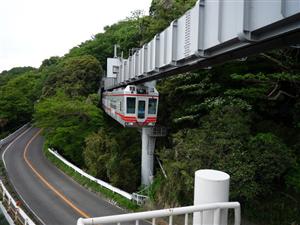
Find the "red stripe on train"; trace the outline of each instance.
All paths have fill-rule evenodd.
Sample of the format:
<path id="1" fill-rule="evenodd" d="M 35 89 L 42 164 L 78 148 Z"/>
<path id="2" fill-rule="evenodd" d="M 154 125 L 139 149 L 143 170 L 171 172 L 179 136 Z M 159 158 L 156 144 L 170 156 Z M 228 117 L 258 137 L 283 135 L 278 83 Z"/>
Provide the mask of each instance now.
<path id="1" fill-rule="evenodd" d="M 152 95 L 138 94 L 105 94 L 107 93 L 103 94 L 103 95 L 108 96 L 134 96 L 147 97 L 158 98 L 160 97 Z"/>
<path id="2" fill-rule="evenodd" d="M 133 116 L 126 116 L 123 114 L 116 112 L 115 113 L 116 115 L 120 117 L 123 121 L 127 122 L 138 123 L 138 124 L 141 123 L 145 125 L 146 125 L 146 124 L 151 122 L 152 123 L 157 121 L 157 117 L 147 117 L 145 121 L 143 122 L 139 122 L 137 121 L 137 117 Z M 103 106 L 110 112 L 112 111 L 111 108 L 104 105 Z"/>

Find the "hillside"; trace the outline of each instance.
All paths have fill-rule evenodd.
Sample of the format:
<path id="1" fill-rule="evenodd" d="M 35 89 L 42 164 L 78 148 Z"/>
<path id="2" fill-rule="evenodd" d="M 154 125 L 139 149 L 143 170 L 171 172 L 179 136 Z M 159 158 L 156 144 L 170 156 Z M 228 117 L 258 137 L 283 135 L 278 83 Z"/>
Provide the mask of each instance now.
<path id="1" fill-rule="evenodd" d="M 270 52 L 231 62 L 211 68 L 178 75 L 158 82 L 157 88 L 160 93 L 159 116 L 159 124 L 168 127 L 168 136 L 157 141 L 156 154 L 162 162 L 167 174 L 166 179 L 157 166 L 155 180 L 149 191 L 154 206 L 158 207 L 176 206 L 192 204 L 194 171 L 203 168 L 211 168 L 225 171 L 231 175 L 231 199 L 242 202 L 244 218 L 256 224 L 272 224 L 276 225 L 300 223 L 300 95 L 300 49 L 288 48 Z M 103 71 L 106 67 L 106 58 L 113 56 L 113 44 L 119 44 L 126 55 L 129 49 L 140 46 L 146 42 L 194 4 L 195 0 L 185 0 L 163 1 L 153 0 L 149 16 L 144 16 L 138 10 L 126 19 L 106 28 L 104 32 L 72 49 L 64 56 L 45 59 L 39 68 L 16 68 L 0 73 L 0 138 L 27 121 L 33 120 L 36 126 L 43 127 L 47 145 L 55 148 L 64 156 L 93 175 L 130 192 L 140 190 L 140 134 L 137 129 L 125 129 L 105 114 L 101 108 L 97 92 Z"/>

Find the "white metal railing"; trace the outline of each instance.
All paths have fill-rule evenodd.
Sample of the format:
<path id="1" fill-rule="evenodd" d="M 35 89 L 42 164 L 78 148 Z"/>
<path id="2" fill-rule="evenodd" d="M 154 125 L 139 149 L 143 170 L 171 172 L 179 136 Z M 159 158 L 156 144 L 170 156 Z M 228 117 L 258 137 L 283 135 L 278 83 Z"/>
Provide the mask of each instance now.
<path id="1" fill-rule="evenodd" d="M 143 205 L 149 198 L 150 197 L 137 193 L 132 193 L 132 199 L 139 205 Z"/>
<path id="2" fill-rule="evenodd" d="M 1 180 L 0 179 L 1 204 L 0 202 L 1 208 L 9 224 L 13 224 L 17 223 L 18 224 L 31 225 L 35 225 L 35 224 L 30 218 L 18 205 L 6 188 Z M 30 125 L 30 123 L 27 123 L 14 132 L 12 133 L 8 136 L 0 141 L 0 149 L 3 145 L 7 144 L 12 141 L 19 135 L 27 129 Z"/>
<path id="3" fill-rule="evenodd" d="M 4 145 L 8 143 L 18 136 L 18 134 L 24 130 L 29 127 L 30 124 L 28 123 L 24 125 L 20 128 L 14 132 L 12 133 L 8 136 L 3 139 L 0 140 L 0 148 Z"/>
<path id="4" fill-rule="evenodd" d="M 71 163 L 63 157 L 56 151 L 49 149 L 48 150 L 48 151 L 65 164 L 76 171 L 76 172 L 80 174 L 88 179 L 97 183 L 101 186 L 110 190 L 113 192 L 118 194 L 130 200 L 132 200 L 132 195 L 118 188 L 114 187 L 110 184 L 106 182 L 96 178 L 87 173 L 73 164 Z"/>
<path id="5" fill-rule="evenodd" d="M 165 209 L 152 211 L 143 212 L 118 215 L 109 216 L 94 218 L 82 219 L 84 218 L 79 218 L 76 225 L 91 225 L 115 224 L 120 225 L 125 222 L 134 222 L 135 225 L 139 225 L 141 221 L 147 220 L 151 220 L 153 225 L 157 224 L 157 219 L 167 217 L 169 218 L 169 225 L 173 225 L 174 216 L 184 215 L 184 225 L 189 225 L 189 215 L 192 215 L 194 213 L 200 213 L 201 216 L 207 211 L 213 212 L 213 224 L 209 225 L 220 225 L 221 217 L 221 211 L 223 210 L 234 209 L 234 225 L 240 225 L 241 219 L 240 204 L 237 202 L 222 202 L 220 203 L 216 203 L 204 204 L 195 206 L 191 206 L 176 208 Z M 193 225 L 202 225 L 203 223 L 198 224 Z"/>
<path id="6" fill-rule="evenodd" d="M 35 224 L 25 212 L 21 209 L 13 198 L 8 191 L 1 180 L 0 181 L 0 189 L 2 193 L 2 197 L 1 204 L 3 204 L 7 214 L 5 215 L 10 215 L 13 221 L 19 224 L 30 225 L 35 225 Z"/>

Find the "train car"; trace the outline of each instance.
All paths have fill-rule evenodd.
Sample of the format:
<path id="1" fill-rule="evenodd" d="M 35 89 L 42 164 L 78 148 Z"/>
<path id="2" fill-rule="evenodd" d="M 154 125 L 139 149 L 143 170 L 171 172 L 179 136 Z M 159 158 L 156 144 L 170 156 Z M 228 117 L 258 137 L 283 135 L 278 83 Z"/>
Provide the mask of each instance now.
<path id="1" fill-rule="evenodd" d="M 159 92 L 154 88 L 143 86 L 129 85 L 124 88 L 119 88 L 112 91 L 107 91 L 103 92 L 102 97 L 102 105 L 106 113 L 126 127 L 136 127 L 155 126 L 157 119 L 157 110 L 159 98 Z"/>

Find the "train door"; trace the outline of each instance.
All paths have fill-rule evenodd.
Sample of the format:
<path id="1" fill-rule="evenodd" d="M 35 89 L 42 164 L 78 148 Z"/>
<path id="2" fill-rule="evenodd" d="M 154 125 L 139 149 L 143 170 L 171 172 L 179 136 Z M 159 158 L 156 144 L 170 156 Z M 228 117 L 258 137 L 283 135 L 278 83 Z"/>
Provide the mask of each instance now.
<path id="1" fill-rule="evenodd" d="M 146 101 L 144 100 L 139 100 L 138 103 L 138 119 L 140 120 L 144 120 L 145 118 L 146 105 Z"/>

